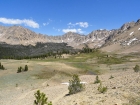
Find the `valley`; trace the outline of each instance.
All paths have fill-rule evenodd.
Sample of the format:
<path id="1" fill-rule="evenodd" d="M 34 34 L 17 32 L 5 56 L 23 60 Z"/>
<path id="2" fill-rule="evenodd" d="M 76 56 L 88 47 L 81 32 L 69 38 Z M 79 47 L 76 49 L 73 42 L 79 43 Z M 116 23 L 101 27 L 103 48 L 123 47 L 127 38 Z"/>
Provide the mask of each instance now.
<path id="1" fill-rule="evenodd" d="M 136 64 L 140 66 L 140 60 L 139 53 L 135 54 L 123 54 L 104 53 L 99 51 L 95 51 L 90 53 L 84 53 L 73 55 L 66 55 L 62 58 L 54 58 L 50 57 L 46 59 L 42 59 L 20 60 L 7 60 L 1 59 L 0 61 L 6 69 L 4 70 L 0 70 L 0 98 L 1 96 L 0 104 L 5 105 L 20 105 L 22 104 L 31 105 L 35 99 L 34 94 L 38 89 L 45 93 L 49 101 L 52 101 L 53 105 L 76 105 L 74 104 L 83 105 L 102 105 L 102 104 L 106 105 L 110 104 L 111 105 L 117 104 L 118 105 L 128 105 L 132 103 L 137 105 L 136 102 L 140 100 L 139 97 L 140 88 L 139 84 L 140 82 L 139 73 L 134 72 L 133 68 L 134 68 Z M 87 82 L 84 87 L 86 87 L 84 91 L 69 96 L 65 96 L 68 94 L 68 86 L 61 83 L 67 83 L 71 79 L 73 74 L 78 74 L 82 82 Z M 107 92 L 103 94 L 98 92 L 97 87 L 98 89 L 98 84 L 94 84 L 95 78 L 97 74 L 105 87 L 106 85 L 108 88 Z M 29 70 L 26 72 L 17 73 L 17 67 L 27 65 L 28 65 Z M 111 75 L 114 78 L 109 79 Z"/>
<path id="2" fill-rule="evenodd" d="M 131 22 L 123 24 L 120 29 L 105 30 L 96 30 L 87 35 L 81 35 L 73 32 L 69 32 L 61 36 L 50 36 L 46 35 L 38 34 L 30 30 L 20 26 L 4 27 L 0 27 L 0 62 L 4 68 L 0 72 L 0 105 L 32 105 L 35 99 L 34 95 L 37 90 L 45 93 L 48 98 L 48 100 L 52 101 L 53 105 L 94 105 L 137 105 L 140 101 L 140 73 L 133 70 L 136 65 L 140 66 L 140 47 L 139 49 L 140 39 L 139 35 L 140 33 L 140 22 L 139 20 L 136 22 Z M 81 81 L 85 83 L 85 90 L 76 94 L 69 95 L 68 84 L 74 74 L 78 75 Z M 107 92 L 101 94 L 98 90 L 99 84 L 94 84 L 97 74 L 101 82 L 107 88 Z M 24 65 L 28 65 L 28 70 L 24 70 Z"/>
<path id="3" fill-rule="evenodd" d="M 140 0 L 87 0 L 13 0 L 0 0 L 0 68 L 0 105 L 140 105 L 140 15 L 138 12 L 140 9 Z"/>

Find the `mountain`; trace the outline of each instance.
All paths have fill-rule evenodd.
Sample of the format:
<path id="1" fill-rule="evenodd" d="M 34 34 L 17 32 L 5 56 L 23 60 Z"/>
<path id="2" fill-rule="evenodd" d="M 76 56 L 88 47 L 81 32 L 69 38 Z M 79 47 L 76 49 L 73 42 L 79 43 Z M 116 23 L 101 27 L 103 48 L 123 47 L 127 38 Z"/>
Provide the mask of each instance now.
<path id="1" fill-rule="evenodd" d="M 102 47 L 101 50 L 109 52 L 124 53 L 139 52 L 140 52 L 140 46 L 139 48 L 140 44 L 140 19 L 138 20 L 136 21 L 138 22 L 130 22 L 125 24 L 119 29 L 117 30 L 119 30 L 117 34 L 116 32 L 114 35 L 109 36 L 105 43 Z"/>
<path id="2" fill-rule="evenodd" d="M 87 35 L 81 35 L 77 33 L 69 32 L 63 35 L 59 36 L 51 36 L 40 34 L 38 34 L 26 28 L 19 26 L 14 26 L 8 27 L 0 26 L 0 41 L 1 43 L 4 42 L 11 45 L 33 45 L 35 46 L 37 42 L 46 43 L 67 43 L 69 47 L 70 46 L 71 46 L 76 49 L 80 49 L 87 46 L 91 48 L 100 48 L 104 51 L 115 51 L 127 49 L 130 49 L 135 46 L 134 45 L 138 46 L 139 41 L 140 27 L 140 18 L 137 22 L 131 21 L 133 22 L 126 23 L 122 25 L 119 29 L 114 29 L 110 30 L 102 29 L 93 31 Z"/>
<path id="3" fill-rule="evenodd" d="M 11 45 L 36 45 L 37 42 L 46 43 L 66 43 L 70 46 L 80 49 L 86 46 L 88 46 L 92 48 L 96 48 L 102 46 L 105 42 L 105 40 L 115 31 L 101 30 L 96 30 L 87 35 L 81 35 L 77 33 L 69 32 L 61 36 L 51 36 L 40 34 L 38 34 L 26 28 L 20 26 L 16 26 L 8 27 L 0 26 L 0 42 L 4 42 Z"/>
<path id="4" fill-rule="evenodd" d="M 33 45 L 37 43 L 38 42 L 46 42 L 46 37 L 40 34 L 36 34 L 36 33 L 26 28 L 20 26 L 16 26 L 8 27 L 0 26 L 0 41 L 3 42 L 8 43 L 6 44 L 19 45 L 29 45 L 29 44 Z"/>

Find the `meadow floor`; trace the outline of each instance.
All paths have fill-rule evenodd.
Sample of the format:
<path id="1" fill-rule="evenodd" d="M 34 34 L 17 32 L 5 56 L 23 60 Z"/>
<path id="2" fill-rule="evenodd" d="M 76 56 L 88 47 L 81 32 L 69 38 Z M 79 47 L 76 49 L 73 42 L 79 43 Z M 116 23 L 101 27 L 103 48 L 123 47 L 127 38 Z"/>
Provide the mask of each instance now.
<path id="1" fill-rule="evenodd" d="M 89 60 L 78 62 L 80 61 L 71 61 L 67 62 L 63 60 L 54 61 L 52 60 L 0 60 L 0 61 L 4 66 L 7 70 L 0 70 L 0 105 L 33 105 L 34 99 L 35 101 L 34 93 L 38 90 L 45 93 L 48 98 L 48 101 L 52 101 L 53 105 L 116 105 L 122 105 L 125 103 L 132 103 L 132 104 L 133 105 L 138 105 L 133 103 L 138 101 L 139 101 L 140 93 L 140 73 L 136 73 L 133 69 L 136 64 L 140 64 L 138 60 L 139 59 L 133 59 L 132 58 L 133 62 L 126 62 L 119 64 L 110 64 L 112 65 L 104 64 L 96 64 L 98 63 L 92 61 L 94 61 L 94 59 L 87 59 Z M 68 87 L 67 85 L 63 85 L 60 83 L 67 82 L 71 79 L 72 74 L 79 74 L 81 81 L 87 82 L 87 84 L 85 84 L 85 90 L 79 93 L 67 96 L 68 92 Z M 100 93 L 97 89 L 99 85 L 100 84 L 94 84 L 95 79 L 96 75 L 94 74 L 100 74 L 99 78 L 102 82 L 103 86 L 107 86 L 108 89 L 106 93 Z M 17 68 L 20 66 L 25 67 L 23 66 L 28 65 L 29 70 L 26 72 L 17 73 Z M 111 76 L 115 77 L 109 80 L 110 76 Z"/>

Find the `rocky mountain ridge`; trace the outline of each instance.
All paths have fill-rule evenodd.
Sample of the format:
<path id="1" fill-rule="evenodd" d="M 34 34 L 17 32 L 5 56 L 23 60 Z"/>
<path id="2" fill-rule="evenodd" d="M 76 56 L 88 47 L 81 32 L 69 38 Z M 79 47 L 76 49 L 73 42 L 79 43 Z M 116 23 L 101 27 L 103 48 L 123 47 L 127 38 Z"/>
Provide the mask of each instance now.
<path id="1" fill-rule="evenodd" d="M 138 22 L 130 22 L 125 24 L 119 29 L 118 33 L 115 34 L 111 36 L 109 36 L 105 43 L 102 47 L 103 52 L 104 51 L 111 52 L 126 53 L 136 52 L 140 52 L 140 46 L 139 48 L 140 44 L 140 19 L 138 20 L 136 21 Z"/>
<path id="2" fill-rule="evenodd" d="M 118 36 L 132 28 L 138 26 L 140 22 L 140 18 L 137 22 L 132 22 L 126 23 L 123 25 L 118 29 L 107 30 L 105 29 L 101 30 L 97 30 L 93 31 L 87 35 L 81 35 L 77 33 L 69 32 L 61 36 L 51 36 L 40 34 L 38 34 L 26 28 L 19 26 L 14 26 L 8 27 L 0 26 L 0 42 L 4 42 L 8 44 L 17 45 L 36 45 L 37 42 L 46 43 L 50 42 L 53 43 L 66 43 L 70 46 L 80 49 L 87 46 L 91 48 L 99 48 L 103 46 L 107 46 L 109 42 L 113 40 L 114 37 Z"/>

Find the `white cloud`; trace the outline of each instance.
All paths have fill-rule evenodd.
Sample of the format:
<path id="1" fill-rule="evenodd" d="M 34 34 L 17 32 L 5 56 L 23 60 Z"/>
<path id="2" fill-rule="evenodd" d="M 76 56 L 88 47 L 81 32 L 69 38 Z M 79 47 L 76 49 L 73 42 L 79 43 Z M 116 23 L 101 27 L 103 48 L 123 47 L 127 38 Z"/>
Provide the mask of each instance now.
<path id="1" fill-rule="evenodd" d="M 77 30 L 75 29 L 64 29 L 62 30 L 64 33 L 71 32 L 75 32 L 76 34 Z"/>
<path id="2" fill-rule="evenodd" d="M 53 30 L 60 32 L 61 30 L 62 29 L 57 29 L 54 27 L 53 26 Z"/>
<path id="3" fill-rule="evenodd" d="M 81 30 L 83 29 L 77 29 L 77 32 L 80 33 L 85 33 Z"/>
<path id="4" fill-rule="evenodd" d="M 39 28 L 39 24 L 32 20 L 28 19 L 22 19 L 24 20 L 16 19 L 10 19 L 4 18 L 0 18 L 0 22 L 4 24 L 15 24 L 13 25 L 18 24 L 25 24 L 23 25 L 28 26 L 34 28 Z"/>
<path id="5" fill-rule="evenodd" d="M 49 25 L 49 22 L 45 23 L 43 23 L 43 26 Z"/>
<path id="6" fill-rule="evenodd" d="M 65 33 L 69 32 L 80 33 L 85 33 L 80 29 L 63 29 L 62 31 Z"/>
<path id="7" fill-rule="evenodd" d="M 87 28 L 89 26 L 88 23 L 89 22 L 79 22 L 75 24 L 81 26 L 79 27 Z"/>
<path id="8" fill-rule="evenodd" d="M 48 18 L 48 22 L 45 23 L 44 21 L 43 26 L 46 26 L 50 24 L 53 20 L 49 19 Z"/>
<path id="9" fill-rule="evenodd" d="M 79 22 L 72 24 L 71 22 L 67 24 L 69 25 L 67 26 L 71 27 L 75 27 L 77 25 L 81 27 L 86 28 L 89 26 L 88 22 Z"/>
<path id="10" fill-rule="evenodd" d="M 58 29 L 56 30 L 60 32 L 61 30 L 62 29 Z"/>

